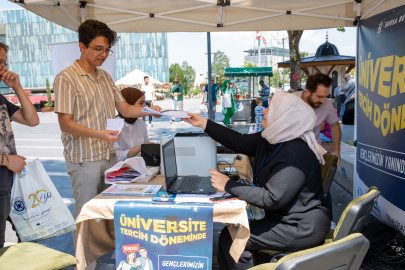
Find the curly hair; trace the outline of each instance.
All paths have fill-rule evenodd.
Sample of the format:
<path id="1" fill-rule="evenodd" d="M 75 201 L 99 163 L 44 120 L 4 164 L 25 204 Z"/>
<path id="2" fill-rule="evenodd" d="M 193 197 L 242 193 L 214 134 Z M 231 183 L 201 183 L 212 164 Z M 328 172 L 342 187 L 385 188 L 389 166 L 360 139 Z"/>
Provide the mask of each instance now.
<path id="1" fill-rule="evenodd" d="M 1 42 L 0 43 L 0 50 L 1 48 L 4 49 L 7 54 L 9 47 L 10 46 L 8 46 L 5 44 Z"/>
<path id="2" fill-rule="evenodd" d="M 108 39 L 110 46 L 113 46 L 117 41 L 117 33 L 109 28 L 105 23 L 95 20 L 90 19 L 88 20 L 87 20 L 79 26 L 78 31 L 79 38 L 79 42 L 83 43 L 87 48 L 93 39 L 94 40 L 97 37 L 102 36 Z"/>

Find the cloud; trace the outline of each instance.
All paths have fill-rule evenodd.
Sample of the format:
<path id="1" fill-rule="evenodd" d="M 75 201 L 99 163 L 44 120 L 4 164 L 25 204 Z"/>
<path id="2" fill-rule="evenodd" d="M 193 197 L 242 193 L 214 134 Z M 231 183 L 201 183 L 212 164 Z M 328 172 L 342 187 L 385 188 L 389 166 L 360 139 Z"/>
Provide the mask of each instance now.
<path id="1" fill-rule="evenodd" d="M 353 45 L 347 46 L 346 46 L 339 48 L 339 53 L 342 55 L 355 56 L 356 52 L 356 46 L 354 43 Z"/>

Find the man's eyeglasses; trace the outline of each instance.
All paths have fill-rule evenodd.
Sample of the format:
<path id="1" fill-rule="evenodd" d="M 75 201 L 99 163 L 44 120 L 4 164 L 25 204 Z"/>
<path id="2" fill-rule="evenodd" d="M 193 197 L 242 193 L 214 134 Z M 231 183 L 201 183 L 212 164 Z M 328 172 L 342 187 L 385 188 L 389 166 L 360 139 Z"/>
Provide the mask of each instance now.
<path id="1" fill-rule="evenodd" d="M 5 62 L 0 62 L 0 67 L 3 68 L 4 67 L 8 67 L 8 64 Z"/>
<path id="2" fill-rule="evenodd" d="M 96 51 L 97 55 L 103 55 L 105 53 L 108 55 L 106 56 L 111 56 L 113 53 L 113 51 L 109 49 L 104 50 L 103 48 L 95 48 L 88 46 L 95 51 Z"/>

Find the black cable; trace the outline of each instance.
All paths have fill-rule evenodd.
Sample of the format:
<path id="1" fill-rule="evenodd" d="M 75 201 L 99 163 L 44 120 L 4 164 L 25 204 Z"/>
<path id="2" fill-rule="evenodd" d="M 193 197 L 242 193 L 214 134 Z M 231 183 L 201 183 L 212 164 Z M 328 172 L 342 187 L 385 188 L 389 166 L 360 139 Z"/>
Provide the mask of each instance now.
<path id="1" fill-rule="evenodd" d="M 370 270 L 390 270 L 405 269 L 405 239 L 395 238 L 383 246 L 376 248 L 375 252 L 371 257 L 365 258 L 361 266 L 363 269 Z"/>
<path id="2" fill-rule="evenodd" d="M 217 164 L 217 169 L 220 170 L 218 166 L 218 164 L 222 162 L 223 163 L 227 163 L 229 165 L 230 171 L 228 172 L 230 172 L 232 167 L 230 163 L 226 161 L 218 161 Z"/>
<path id="3" fill-rule="evenodd" d="M 245 184 L 250 185 L 251 185 L 251 181 L 252 182 L 250 177 L 245 174 L 238 171 L 234 172 L 231 173 L 231 171 L 232 167 L 230 163 L 226 161 L 220 161 L 218 162 L 217 163 L 217 169 L 220 170 L 218 166 L 218 164 L 222 162 L 228 164 L 229 166 L 229 171 L 228 175 L 241 175 L 247 178 L 248 182 L 246 182 L 242 179 L 241 179 Z"/>

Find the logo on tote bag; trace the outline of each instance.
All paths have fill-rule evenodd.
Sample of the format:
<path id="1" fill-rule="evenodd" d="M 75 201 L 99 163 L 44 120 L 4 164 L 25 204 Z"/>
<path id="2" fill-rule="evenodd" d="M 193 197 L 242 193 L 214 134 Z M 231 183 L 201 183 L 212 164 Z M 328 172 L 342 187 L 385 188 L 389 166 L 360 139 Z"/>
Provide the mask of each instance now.
<path id="1" fill-rule="evenodd" d="M 14 214 L 21 215 L 25 214 L 27 210 L 27 207 L 25 203 L 21 197 L 17 197 L 13 199 L 11 203 L 11 210 L 12 210 Z"/>

